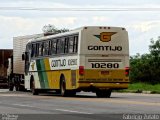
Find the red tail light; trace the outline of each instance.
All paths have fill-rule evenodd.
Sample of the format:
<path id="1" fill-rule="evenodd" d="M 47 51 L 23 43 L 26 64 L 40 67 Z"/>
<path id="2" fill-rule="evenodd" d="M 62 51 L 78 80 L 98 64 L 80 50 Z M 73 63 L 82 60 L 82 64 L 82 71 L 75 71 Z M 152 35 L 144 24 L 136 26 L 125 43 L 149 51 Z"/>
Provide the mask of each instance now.
<path id="1" fill-rule="evenodd" d="M 84 66 L 79 66 L 79 73 L 80 75 L 84 75 Z"/>
<path id="2" fill-rule="evenodd" d="M 130 71 L 129 67 L 125 67 L 125 75 L 128 76 L 129 74 L 129 69 Z"/>

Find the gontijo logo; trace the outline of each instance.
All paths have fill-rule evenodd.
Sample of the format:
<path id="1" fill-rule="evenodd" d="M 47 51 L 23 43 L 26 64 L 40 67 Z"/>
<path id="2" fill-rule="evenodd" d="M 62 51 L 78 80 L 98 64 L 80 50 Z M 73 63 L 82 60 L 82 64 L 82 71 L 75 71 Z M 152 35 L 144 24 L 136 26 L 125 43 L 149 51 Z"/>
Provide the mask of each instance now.
<path id="1" fill-rule="evenodd" d="M 111 41 L 111 36 L 117 33 L 115 32 L 104 32 L 100 33 L 100 35 L 93 35 L 98 38 L 103 42 L 107 42 Z"/>

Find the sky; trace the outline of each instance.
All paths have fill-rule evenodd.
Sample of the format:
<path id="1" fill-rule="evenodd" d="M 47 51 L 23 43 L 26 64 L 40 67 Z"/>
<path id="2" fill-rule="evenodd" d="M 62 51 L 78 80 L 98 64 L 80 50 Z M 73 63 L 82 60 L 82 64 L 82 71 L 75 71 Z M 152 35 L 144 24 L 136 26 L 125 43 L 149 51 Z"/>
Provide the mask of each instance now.
<path id="1" fill-rule="evenodd" d="M 130 55 L 134 55 L 138 53 L 142 54 L 149 53 L 149 47 L 151 39 L 157 40 L 158 36 L 160 36 L 160 0 L 100 0 L 102 1 L 94 0 L 4 0 L 0 0 L 0 49 L 13 49 L 13 37 L 28 35 L 42 33 L 42 29 L 44 25 L 51 24 L 58 28 L 64 28 L 73 29 L 84 26 L 107 26 L 124 27 L 128 32 L 129 37 L 129 41 Z"/>

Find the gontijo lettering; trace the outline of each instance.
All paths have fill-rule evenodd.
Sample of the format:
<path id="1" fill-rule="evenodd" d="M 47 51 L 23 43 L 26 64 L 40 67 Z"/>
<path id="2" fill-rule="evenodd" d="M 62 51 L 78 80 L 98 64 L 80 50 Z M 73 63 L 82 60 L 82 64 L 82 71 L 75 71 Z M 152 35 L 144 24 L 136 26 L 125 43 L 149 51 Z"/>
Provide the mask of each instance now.
<path id="1" fill-rule="evenodd" d="M 64 59 L 59 59 L 57 60 L 52 60 L 51 65 L 53 67 L 58 67 L 61 66 L 59 67 L 66 66 L 66 60 Z"/>
<path id="2" fill-rule="evenodd" d="M 65 59 L 58 59 L 56 60 L 52 60 L 51 63 L 51 67 L 61 67 L 70 66 L 77 65 L 77 59 L 67 59 L 69 60 Z"/>
<path id="3" fill-rule="evenodd" d="M 91 45 L 89 47 L 88 45 L 88 50 L 101 51 L 122 51 L 122 46 L 98 46 L 94 45 L 96 46 Z"/>

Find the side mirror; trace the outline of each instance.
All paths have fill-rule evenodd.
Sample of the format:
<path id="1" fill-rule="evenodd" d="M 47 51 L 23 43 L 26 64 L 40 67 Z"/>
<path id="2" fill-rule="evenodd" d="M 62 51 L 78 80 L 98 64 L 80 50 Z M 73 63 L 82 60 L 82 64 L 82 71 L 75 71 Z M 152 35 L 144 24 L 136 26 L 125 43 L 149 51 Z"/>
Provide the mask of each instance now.
<path id="1" fill-rule="evenodd" d="M 22 61 L 24 61 L 26 57 L 24 53 L 22 55 Z"/>

